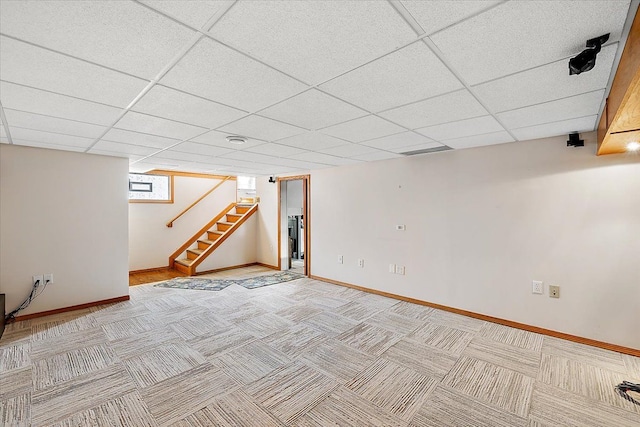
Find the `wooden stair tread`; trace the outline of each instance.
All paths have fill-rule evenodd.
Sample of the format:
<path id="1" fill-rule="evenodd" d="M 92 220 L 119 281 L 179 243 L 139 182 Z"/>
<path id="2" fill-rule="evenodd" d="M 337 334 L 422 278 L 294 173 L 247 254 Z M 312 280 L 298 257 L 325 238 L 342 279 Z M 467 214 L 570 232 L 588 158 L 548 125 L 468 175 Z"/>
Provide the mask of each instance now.
<path id="1" fill-rule="evenodd" d="M 212 245 L 216 242 L 211 240 L 205 239 L 199 239 L 196 241 L 200 242 L 210 245 Z"/>
<path id="2" fill-rule="evenodd" d="M 219 221 L 216 223 L 221 224 L 228 225 L 231 226 L 232 226 L 236 223 L 223 221 Z"/>
<path id="3" fill-rule="evenodd" d="M 196 248 L 191 248 L 193 249 L 187 249 L 187 252 L 191 252 L 199 255 L 200 254 L 203 252 L 204 252 L 204 250 Z"/>
<path id="4" fill-rule="evenodd" d="M 175 262 L 186 266 L 190 266 L 194 261 L 195 260 L 191 260 L 184 258 L 186 259 L 176 259 Z"/>
<path id="5" fill-rule="evenodd" d="M 216 234 L 220 234 L 220 235 L 224 234 L 224 232 L 219 230 L 209 230 L 206 232 Z"/>

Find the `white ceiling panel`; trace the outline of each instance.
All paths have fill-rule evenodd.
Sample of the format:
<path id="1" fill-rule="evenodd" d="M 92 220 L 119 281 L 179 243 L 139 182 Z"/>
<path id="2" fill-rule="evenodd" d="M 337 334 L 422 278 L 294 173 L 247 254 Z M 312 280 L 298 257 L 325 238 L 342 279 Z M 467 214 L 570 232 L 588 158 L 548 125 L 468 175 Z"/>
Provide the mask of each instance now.
<path id="1" fill-rule="evenodd" d="M 280 144 L 276 143 L 267 143 L 250 148 L 245 151 L 248 151 L 272 156 L 281 157 L 287 157 L 292 155 L 299 154 L 305 152 L 305 150 L 298 148 L 290 146 Z"/>
<path id="2" fill-rule="evenodd" d="M 505 129 L 491 116 L 483 116 L 474 118 L 417 129 L 416 131 L 434 140 L 439 141 L 469 136 L 503 131 Z"/>
<path id="3" fill-rule="evenodd" d="M 290 159 L 316 163 L 322 164 L 326 165 L 337 166 L 349 165 L 359 163 L 359 161 L 357 160 L 338 157 L 316 152 L 308 152 L 295 155 L 290 157 Z"/>
<path id="4" fill-rule="evenodd" d="M 131 1 L 1 1 L 0 6 L 0 23 L 3 33 L 58 51 L 148 79 L 155 77 L 162 69 L 194 35 L 194 31 L 143 6 Z"/>
<path id="5" fill-rule="evenodd" d="M 15 145 L 32 147 L 39 148 L 59 150 L 65 151 L 80 152 L 84 152 L 85 148 L 78 146 L 72 146 L 60 144 L 53 144 L 37 141 L 33 141 L 17 139 L 12 139 Z"/>
<path id="6" fill-rule="evenodd" d="M 516 1 L 506 2 L 459 24 L 457 24 L 430 37 L 454 67 L 469 84 L 475 84 L 538 66 L 577 54 L 585 48 L 586 40 L 611 32 L 610 42 L 619 40 L 629 5 L 629 1 L 606 0 L 602 1 Z"/>
<path id="7" fill-rule="evenodd" d="M 278 157 L 271 156 L 262 154 L 245 151 L 233 151 L 235 152 L 228 153 L 221 157 L 228 159 L 239 160 L 253 163 L 264 164 L 278 164 Z"/>
<path id="8" fill-rule="evenodd" d="M 435 142 L 426 142 L 426 143 L 415 145 L 410 146 L 400 147 L 391 148 L 390 151 L 397 153 L 406 153 L 416 151 L 433 149 L 442 147 L 443 145 L 439 143 Z"/>
<path id="9" fill-rule="evenodd" d="M 606 87 L 616 50 L 617 43 L 603 48 L 597 58 L 596 66 L 589 72 L 578 75 L 569 75 L 568 60 L 562 60 L 473 87 L 474 91 L 493 112 L 501 112 L 532 105 L 602 89 Z"/>
<path id="10" fill-rule="evenodd" d="M 207 129 L 169 120 L 130 111 L 116 124 L 117 128 L 172 138 L 179 139 L 188 139 L 206 131 Z"/>
<path id="11" fill-rule="evenodd" d="M 188 153 L 198 155 L 211 157 L 212 156 L 218 156 L 229 153 L 235 151 L 233 148 L 229 147 L 227 148 L 223 147 L 204 144 L 188 141 L 180 144 L 172 148 L 173 151 Z"/>
<path id="12" fill-rule="evenodd" d="M 155 85 L 133 108 L 134 111 L 145 113 L 152 115 L 208 128 L 215 128 L 240 118 L 246 114 L 246 112 L 172 89 L 158 85 Z"/>
<path id="13" fill-rule="evenodd" d="M 353 142 L 358 142 L 381 137 L 405 131 L 405 129 L 378 117 L 370 115 L 365 117 L 360 118 L 322 129 L 320 132 L 333 136 Z"/>
<path id="14" fill-rule="evenodd" d="M 384 160 L 403 157 L 405 157 L 399 154 L 381 150 L 377 150 L 374 152 L 368 153 L 363 155 L 355 156 L 354 155 L 353 159 L 367 162 Z"/>
<path id="15" fill-rule="evenodd" d="M 120 107 L 126 107 L 147 84 L 147 81 L 130 76 L 85 62 L 39 48 L 5 37 L 0 37 L 0 73 L 2 80 L 25 85 L 62 94 Z"/>
<path id="16" fill-rule="evenodd" d="M 306 88 L 303 84 L 289 77 L 220 44 L 208 39 L 203 39 L 161 80 L 162 84 L 180 89 L 237 108 L 248 111 L 254 111 L 280 101 Z"/>
<path id="17" fill-rule="evenodd" d="M 260 139 L 266 141 L 272 141 L 303 133 L 304 129 L 274 120 L 255 115 L 252 115 L 222 127 L 218 131 L 227 133 L 229 135 L 237 135 Z"/>
<path id="18" fill-rule="evenodd" d="M 363 116 L 367 114 L 365 111 L 323 93 L 315 89 L 312 89 L 278 104 L 268 108 L 260 112 L 261 115 L 268 117 L 310 130 L 314 130 L 328 126 L 354 118 Z"/>
<path id="19" fill-rule="evenodd" d="M 504 125 L 510 129 L 537 125 L 557 121 L 565 120 L 592 115 L 597 115 L 600 109 L 600 105 L 606 90 L 600 90 L 545 103 L 504 112 L 497 115 Z"/>
<path id="20" fill-rule="evenodd" d="M 408 128 L 412 129 L 475 117 L 489 114 L 486 110 L 471 94 L 466 88 L 455 92 L 450 93 L 382 112 L 379 115 Z"/>
<path id="21" fill-rule="evenodd" d="M 486 134 L 470 136 L 466 137 L 442 141 L 443 144 L 455 149 L 460 149 L 505 143 L 512 142 L 515 140 L 505 131 Z"/>
<path id="22" fill-rule="evenodd" d="M 462 84 L 458 80 L 430 50 L 423 42 L 416 42 L 398 51 L 365 65 L 320 86 L 320 88 L 341 98 L 374 112 L 383 110 L 431 97 L 461 88 Z"/>
<path id="23" fill-rule="evenodd" d="M 590 116 L 561 121 L 516 129 L 512 129 L 512 133 L 520 140 L 526 140 L 542 138 L 577 132 L 590 131 L 594 130 L 596 125 L 597 115 Z"/>
<path id="24" fill-rule="evenodd" d="M 75 120 L 102 125 L 110 125 L 120 115 L 121 109 L 78 99 L 5 82 L 0 82 L 0 100 L 4 107 L 22 111 Z"/>
<path id="25" fill-rule="evenodd" d="M 95 139 L 103 134 L 107 127 L 69 120 L 14 110 L 6 108 L 4 109 L 8 124 L 10 128 L 17 127 L 56 133 Z"/>
<path id="26" fill-rule="evenodd" d="M 36 142 L 81 148 L 86 148 L 90 146 L 94 139 L 55 133 L 17 127 L 10 125 L 10 131 L 13 141 L 20 140 Z"/>
<path id="27" fill-rule="evenodd" d="M 405 132 L 403 133 L 397 134 L 381 138 L 371 140 L 361 143 L 364 145 L 384 150 L 395 151 L 396 148 L 405 147 L 429 143 L 433 143 L 434 141 L 422 135 L 412 132 Z"/>
<path id="28" fill-rule="evenodd" d="M 178 143 L 180 139 L 168 138 L 162 137 L 155 135 L 112 128 L 105 135 L 102 139 L 108 141 L 119 142 L 127 144 L 145 146 L 159 149 L 166 148 Z"/>
<path id="29" fill-rule="evenodd" d="M 150 155 L 159 150 L 156 148 L 128 144 L 104 140 L 100 140 L 95 144 L 89 152 L 98 151 L 105 151 L 114 153 L 133 154 L 133 155 L 146 156 Z"/>
<path id="30" fill-rule="evenodd" d="M 446 1 L 402 0 L 400 1 L 420 25 L 426 34 L 431 34 L 459 21 L 485 10 L 501 1 L 492 1 L 466 0 Z"/>
<path id="31" fill-rule="evenodd" d="M 347 142 L 346 141 L 316 132 L 308 132 L 303 134 L 280 140 L 277 143 L 312 151 L 317 151 L 343 145 Z"/>
<path id="32" fill-rule="evenodd" d="M 215 38 L 236 47 L 293 76 L 311 84 L 316 84 L 349 70 L 414 39 L 416 35 L 387 2 L 375 1 L 349 1 L 309 2 L 287 1 L 276 2 L 251 0 L 238 2 L 210 31 Z"/>
<path id="33" fill-rule="evenodd" d="M 174 18 L 196 29 L 202 29 L 203 25 L 216 13 L 225 2 L 216 0 L 140 0 L 145 4 Z"/>
<path id="34" fill-rule="evenodd" d="M 349 143 L 344 145 L 323 150 L 320 150 L 321 153 L 327 154 L 332 156 L 352 158 L 356 158 L 361 155 L 368 154 L 377 151 L 376 149 L 368 146 L 353 143 Z"/>
<path id="35" fill-rule="evenodd" d="M 92 149 L 87 153 L 97 155 L 111 156 L 114 157 L 127 158 L 131 161 L 130 162 L 138 160 L 144 157 L 142 156 L 125 153 L 109 151 L 105 150 L 98 150 Z"/>
<path id="36" fill-rule="evenodd" d="M 5 129 L 2 123 L 0 123 L 0 141 L 8 143 L 9 142 L 8 139 Z"/>
<path id="37" fill-rule="evenodd" d="M 245 150 L 252 147 L 266 143 L 262 140 L 251 139 L 251 138 L 247 139 L 245 143 L 240 145 L 230 143 L 225 138 L 230 134 L 223 132 L 211 131 L 207 133 L 199 136 L 192 139 L 193 142 L 235 150 Z"/>
<path id="38" fill-rule="evenodd" d="M 134 173 L 145 173 L 152 170 L 156 169 L 171 170 L 177 170 L 180 166 L 179 164 L 169 165 L 163 165 L 151 162 L 137 162 L 129 165 L 129 172 Z M 96 153 L 100 151 L 96 150 Z"/>

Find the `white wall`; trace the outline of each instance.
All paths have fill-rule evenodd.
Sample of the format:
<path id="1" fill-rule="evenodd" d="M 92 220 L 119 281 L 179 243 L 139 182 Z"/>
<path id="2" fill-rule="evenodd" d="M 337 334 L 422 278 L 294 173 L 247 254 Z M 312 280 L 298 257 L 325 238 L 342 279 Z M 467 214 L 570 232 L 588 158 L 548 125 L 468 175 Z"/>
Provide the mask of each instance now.
<path id="1" fill-rule="evenodd" d="M 168 257 L 188 239 L 228 205 L 236 200 L 236 180 L 226 181 L 211 194 L 175 222 L 172 228 L 166 227 L 167 222 L 210 189 L 221 181 L 216 179 L 175 176 L 174 181 L 174 204 L 156 203 L 129 203 L 129 210 L 129 271 L 140 270 L 168 266 Z M 255 248 L 252 254 L 247 255 L 254 260 L 246 262 L 255 262 Z M 243 255 L 243 260 L 248 257 Z"/>
<path id="2" fill-rule="evenodd" d="M 251 264 L 257 262 L 257 250 L 256 246 L 257 228 L 257 211 L 224 241 L 218 248 L 197 267 L 197 272 L 203 272 L 227 267 Z"/>
<path id="3" fill-rule="evenodd" d="M 256 252 L 258 262 L 272 266 L 277 266 L 278 262 L 277 250 L 278 234 L 277 222 L 278 220 L 278 202 L 277 183 L 268 183 L 269 177 L 256 177 L 256 190 L 260 200 L 258 212 L 253 216 L 257 216 L 257 229 Z"/>
<path id="4" fill-rule="evenodd" d="M 566 148 L 566 137 L 553 138 L 439 153 L 343 167 L 312 171 L 311 196 L 312 274 L 369 288 L 633 348 L 640 348 L 640 309 L 640 156 L 621 155 L 595 157 L 594 133 L 583 135 L 588 145 L 583 148 Z M 545 281 L 545 296 L 531 294 L 531 279 Z M 546 287 L 550 284 L 561 285 L 561 299 L 549 299 Z M 405 276 L 387 273 L 390 262 L 407 267 Z M 395 224 L 406 224 L 406 231 L 395 231 Z M 357 267 L 357 258 L 365 258 L 365 268 Z M 338 255 L 344 255 L 344 265 L 337 264 Z"/>
<path id="5" fill-rule="evenodd" d="M 56 309 L 128 295 L 128 270 L 127 266 L 128 164 L 127 159 L 0 144 L 0 292 L 7 294 L 7 312 L 15 309 L 28 295 L 31 289 L 33 275 L 54 273 L 54 281 L 21 315 Z"/>

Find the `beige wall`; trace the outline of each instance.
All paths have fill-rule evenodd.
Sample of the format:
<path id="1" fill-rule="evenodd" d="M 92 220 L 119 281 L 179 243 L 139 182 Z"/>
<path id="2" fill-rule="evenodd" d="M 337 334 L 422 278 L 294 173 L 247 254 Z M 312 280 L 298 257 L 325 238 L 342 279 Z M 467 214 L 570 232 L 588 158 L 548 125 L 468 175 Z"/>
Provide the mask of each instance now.
<path id="1" fill-rule="evenodd" d="M 313 275 L 589 338 L 639 349 L 640 297 L 640 156 L 595 156 L 595 134 L 586 134 L 587 146 L 583 148 L 566 148 L 566 137 L 560 137 L 447 152 L 313 171 L 311 179 L 311 263 Z M 545 281 L 545 295 L 533 295 L 530 288 L 532 279 Z M 548 284 L 561 285 L 561 299 L 548 298 Z M 390 263 L 406 266 L 405 276 L 388 273 Z M 365 268 L 357 267 L 357 258 L 365 258 Z M 395 231 L 395 225 L 406 224 L 406 231 Z M 338 255 L 344 255 L 344 265 L 337 264 Z"/>
<path id="2" fill-rule="evenodd" d="M 7 311 L 15 309 L 29 294 L 33 275 L 54 273 L 54 282 L 22 314 L 34 313 L 128 295 L 127 240 L 127 177 L 128 163 L 126 159 L 0 144 L 0 291 L 7 294 Z"/>
<path id="3" fill-rule="evenodd" d="M 256 177 L 256 188 L 257 194 L 260 198 L 259 208 L 257 214 L 257 228 L 256 253 L 258 262 L 272 266 L 277 266 L 278 262 L 277 249 L 278 235 L 277 221 L 278 223 L 278 202 L 277 183 L 268 183 L 268 177 Z"/>

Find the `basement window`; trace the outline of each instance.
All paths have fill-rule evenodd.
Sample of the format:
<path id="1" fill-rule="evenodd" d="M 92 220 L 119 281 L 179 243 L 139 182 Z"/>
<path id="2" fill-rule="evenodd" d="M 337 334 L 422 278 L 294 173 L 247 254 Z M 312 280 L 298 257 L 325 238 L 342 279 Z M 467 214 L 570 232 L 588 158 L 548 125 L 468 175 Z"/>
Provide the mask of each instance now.
<path id="1" fill-rule="evenodd" d="M 173 203 L 173 176 L 149 174 L 129 173 L 129 203 Z"/>

